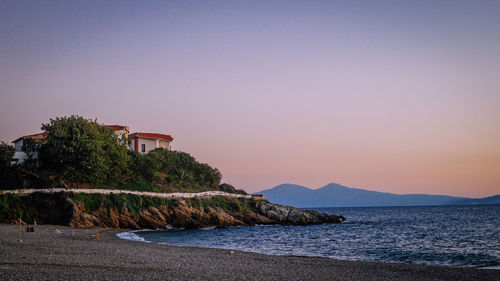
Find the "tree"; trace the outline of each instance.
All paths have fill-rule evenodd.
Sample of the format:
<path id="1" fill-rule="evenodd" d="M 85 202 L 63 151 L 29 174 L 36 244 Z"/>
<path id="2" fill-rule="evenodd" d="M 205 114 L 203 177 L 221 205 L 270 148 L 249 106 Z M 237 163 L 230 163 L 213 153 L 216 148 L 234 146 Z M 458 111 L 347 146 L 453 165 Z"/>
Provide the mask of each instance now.
<path id="1" fill-rule="evenodd" d="M 15 153 L 14 147 L 2 141 L 0 144 L 0 189 L 9 188 L 19 188 L 21 181 L 19 176 L 19 172 L 16 165 L 12 165 L 13 157 Z"/>
<path id="2" fill-rule="evenodd" d="M 40 146 L 39 144 L 35 143 L 33 139 L 31 138 L 27 138 L 23 140 L 23 145 L 22 149 L 26 155 L 26 158 L 22 165 L 23 165 L 23 167 L 29 171 L 34 171 L 37 169 L 38 165 L 38 154 Z"/>
<path id="3" fill-rule="evenodd" d="M 217 188 L 220 183 L 222 176 L 220 172 L 215 168 L 210 167 L 208 164 L 200 163 L 193 157 L 187 153 L 178 151 L 172 151 L 161 148 L 157 148 L 144 155 L 137 155 L 135 161 L 136 165 L 131 167 L 137 177 L 141 176 L 145 179 L 151 182 L 155 182 L 159 180 L 168 185 L 179 188 L 184 187 L 192 187 L 203 188 L 207 190 Z"/>
<path id="4" fill-rule="evenodd" d="M 14 153 L 15 155 L 15 150 L 13 146 L 6 143 L 2 141 L 0 144 L 0 168 L 11 166 L 11 163 L 13 159 Z"/>
<path id="5" fill-rule="evenodd" d="M 128 163 L 127 150 L 126 146 L 120 143 L 113 130 L 98 124 L 96 120 L 88 120 L 82 117 L 73 115 L 69 117 L 59 117 L 55 119 L 51 119 L 49 124 L 42 124 L 42 128 L 47 134 L 44 145 L 40 148 L 39 159 L 43 168 L 50 170 L 56 173 L 63 179 L 72 182 L 94 184 L 114 184 L 123 182 L 128 173 Z"/>

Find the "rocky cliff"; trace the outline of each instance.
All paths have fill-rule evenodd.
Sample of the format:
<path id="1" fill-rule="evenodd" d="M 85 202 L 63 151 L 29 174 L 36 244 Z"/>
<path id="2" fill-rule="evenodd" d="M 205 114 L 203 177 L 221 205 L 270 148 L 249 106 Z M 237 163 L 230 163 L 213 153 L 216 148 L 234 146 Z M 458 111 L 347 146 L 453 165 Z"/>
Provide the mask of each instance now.
<path id="1" fill-rule="evenodd" d="M 27 223 L 32 223 L 35 219 L 40 223 L 67 225 L 77 228 L 96 226 L 107 227 L 137 229 L 164 229 L 170 226 L 177 228 L 192 228 L 236 226 L 243 226 L 259 224 L 273 224 L 296 225 L 327 223 L 340 223 L 346 219 L 341 216 L 322 214 L 314 211 L 297 209 L 293 207 L 273 204 L 266 201 L 240 198 L 229 198 L 218 196 L 208 198 L 176 199 L 169 200 L 122 194 L 116 195 L 89 194 L 83 195 L 60 192 L 62 193 L 46 194 L 36 193 L 28 196 L 0 195 L 0 221 L 6 223 L 14 222 L 20 217 Z"/>

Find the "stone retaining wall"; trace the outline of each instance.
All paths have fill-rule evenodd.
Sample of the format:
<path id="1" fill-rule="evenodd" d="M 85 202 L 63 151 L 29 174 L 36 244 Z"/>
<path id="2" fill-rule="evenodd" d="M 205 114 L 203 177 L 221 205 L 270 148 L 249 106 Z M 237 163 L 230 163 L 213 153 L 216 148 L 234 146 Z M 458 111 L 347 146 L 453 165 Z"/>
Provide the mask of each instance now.
<path id="1" fill-rule="evenodd" d="M 54 188 L 48 188 L 46 189 L 26 189 L 4 190 L 0 190 L 0 195 L 5 194 L 28 195 L 38 192 L 45 193 L 70 192 L 77 193 L 102 194 L 132 194 L 140 196 L 154 197 L 163 198 L 184 198 L 205 197 L 222 196 L 234 198 L 255 198 L 251 195 L 236 194 L 219 191 L 210 191 L 195 193 L 168 193 L 146 192 L 137 191 L 121 190 L 97 189 L 76 189 Z M 263 199 L 259 197 L 258 199 Z"/>

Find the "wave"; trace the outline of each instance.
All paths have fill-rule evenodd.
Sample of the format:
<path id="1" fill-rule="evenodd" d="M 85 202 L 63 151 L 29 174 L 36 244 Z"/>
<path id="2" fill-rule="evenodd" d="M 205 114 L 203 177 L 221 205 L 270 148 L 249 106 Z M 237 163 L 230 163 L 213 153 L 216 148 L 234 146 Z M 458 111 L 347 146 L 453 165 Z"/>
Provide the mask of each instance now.
<path id="1" fill-rule="evenodd" d="M 149 241 L 138 235 L 134 232 L 140 232 L 138 231 L 144 232 L 142 231 L 147 231 L 149 230 L 135 230 L 133 231 L 124 232 L 118 233 L 116 235 L 117 237 L 123 239 L 127 240 L 145 242 L 149 243 L 152 241 Z M 150 231 L 154 231 L 152 230 L 151 230 Z"/>

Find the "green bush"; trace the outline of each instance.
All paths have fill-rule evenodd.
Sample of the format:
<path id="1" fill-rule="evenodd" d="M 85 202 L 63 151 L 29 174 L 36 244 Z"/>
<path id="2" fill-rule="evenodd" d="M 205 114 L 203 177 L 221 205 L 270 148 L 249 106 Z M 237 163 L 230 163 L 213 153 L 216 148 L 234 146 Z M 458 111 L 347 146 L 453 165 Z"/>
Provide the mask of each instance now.
<path id="1" fill-rule="evenodd" d="M 4 167 L 11 166 L 11 162 L 15 153 L 15 149 L 13 146 L 2 141 L 1 143 L 0 141 L 0 168 Z"/>
<path id="2" fill-rule="evenodd" d="M 22 180 L 20 174 L 20 172 L 17 166 L 12 164 L 13 157 L 15 153 L 15 150 L 13 146 L 2 141 L 0 144 L 0 189 L 20 188 L 22 184 Z"/>
<path id="3" fill-rule="evenodd" d="M 9 194 L 4 194 L 6 195 L 1 195 L 0 206 L 0 221 L 4 222 L 7 219 L 9 211 L 9 203 L 12 199 L 13 196 Z"/>
<path id="4" fill-rule="evenodd" d="M 176 207 L 178 203 L 176 199 L 171 199 L 152 197 L 141 197 L 142 199 L 141 207 L 145 208 L 152 207 L 166 206 L 167 208 L 171 208 Z"/>
<path id="5" fill-rule="evenodd" d="M 196 192 L 200 191 L 213 190 L 218 188 L 222 175 L 216 168 L 212 168 L 207 164 L 197 162 L 195 158 L 185 152 L 171 151 L 160 148 L 152 151 L 145 155 L 129 154 L 129 163 L 136 163 L 136 165 L 130 168 L 133 174 L 136 179 L 144 179 L 150 182 L 153 182 L 160 187 L 160 191 L 165 192 L 181 191 Z"/>
<path id="6" fill-rule="evenodd" d="M 126 209 L 138 219 L 140 215 L 140 210 L 144 208 L 166 206 L 167 208 L 175 206 L 174 200 L 172 200 L 161 198 L 140 196 L 132 194 L 111 194 L 107 195 L 101 194 L 73 193 L 69 196 L 74 200 L 83 203 L 85 210 L 90 212 L 99 210 L 100 208 L 104 208 L 108 210 L 108 214 L 113 208 L 122 214 Z"/>
<path id="7" fill-rule="evenodd" d="M 210 208 L 216 209 L 218 207 L 224 210 L 231 212 L 243 212 L 248 210 L 247 203 L 244 199 L 231 198 L 223 196 L 212 196 L 214 197 L 198 199 L 200 198 L 191 198 L 189 203 L 193 208 L 197 208 L 206 212 L 208 212 Z"/>
<path id="8" fill-rule="evenodd" d="M 128 174 L 128 159 L 127 148 L 124 144 L 120 144 L 119 140 L 112 130 L 99 124 L 95 121 L 85 119 L 79 116 L 72 116 L 53 119 L 47 124 L 42 124 L 42 129 L 48 134 L 39 154 L 42 167 L 57 173 L 62 178 L 71 182 L 93 184 L 109 184 L 113 185 L 124 180 Z"/>
<path id="9" fill-rule="evenodd" d="M 128 207 L 129 212 L 137 218 L 139 218 L 140 214 L 140 210 L 142 205 L 142 201 L 140 196 L 135 195 L 131 194 L 126 194 L 125 198 L 126 204 L 127 209 Z"/>
<path id="10" fill-rule="evenodd" d="M 103 204 L 103 195 L 101 194 L 95 194 L 77 193 L 73 193 L 71 196 L 75 201 L 82 202 L 84 205 L 85 210 L 90 211 L 97 211 Z"/>

